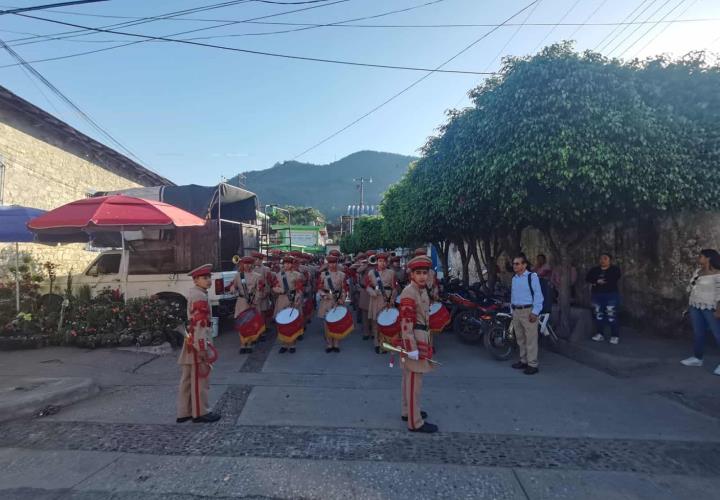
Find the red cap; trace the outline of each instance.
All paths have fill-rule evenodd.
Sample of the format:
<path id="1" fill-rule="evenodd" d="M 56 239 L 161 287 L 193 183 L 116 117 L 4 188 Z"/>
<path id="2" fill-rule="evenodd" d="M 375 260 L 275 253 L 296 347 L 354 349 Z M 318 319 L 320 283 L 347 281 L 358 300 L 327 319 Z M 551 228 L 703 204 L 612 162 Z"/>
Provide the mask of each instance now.
<path id="1" fill-rule="evenodd" d="M 212 270 L 212 264 L 205 264 L 198 267 L 189 272 L 187 275 L 194 278 L 211 274 Z"/>
<path id="2" fill-rule="evenodd" d="M 286 263 L 295 263 L 295 258 L 291 255 L 287 255 L 283 258 L 282 262 L 283 264 Z"/>
<path id="3" fill-rule="evenodd" d="M 378 253 L 375 255 L 377 260 L 382 260 L 380 259 L 387 261 L 388 259 L 388 254 L 384 253 Z"/>
<path id="4" fill-rule="evenodd" d="M 408 269 L 412 271 L 419 269 L 430 269 L 432 266 L 432 260 L 428 257 L 424 255 L 420 255 L 415 257 L 409 261 L 407 265 Z"/>
<path id="5" fill-rule="evenodd" d="M 427 255 L 427 248 L 425 247 L 420 247 L 415 250 L 414 253 L 415 256 Z"/>
<path id="6" fill-rule="evenodd" d="M 254 265 L 256 260 L 255 259 L 254 257 L 250 256 L 245 256 L 241 258 L 240 261 L 243 264 L 247 264 Z"/>
<path id="7" fill-rule="evenodd" d="M 265 254 L 262 253 L 257 251 L 253 251 L 252 253 L 251 251 L 251 256 L 256 259 L 263 259 L 266 257 Z"/>

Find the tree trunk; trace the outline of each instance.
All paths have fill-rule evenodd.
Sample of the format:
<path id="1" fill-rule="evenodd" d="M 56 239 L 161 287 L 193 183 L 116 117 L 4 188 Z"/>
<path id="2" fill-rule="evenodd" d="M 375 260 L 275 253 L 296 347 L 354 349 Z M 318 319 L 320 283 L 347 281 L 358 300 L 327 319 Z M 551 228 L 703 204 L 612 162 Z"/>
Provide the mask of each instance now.
<path id="1" fill-rule="evenodd" d="M 520 254 L 522 250 L 521 243 L 522 232 L 523 228 L 521 227 L 513 227 L 508 233 L 506 240 L 506 247 L 505 249 L 508 254 L 509 258 L 512 259 Z"/>
<path id="2" fill-rule="evenodd" d="M 434 242 L 433 244 L 440 258 L 441 264 L 443 271 L 444 275 L 446 279 L 450 276 L 449 267 L 449 248 L 450 244 L 449 240 Z"/>
<path id="3" fill-rule="evenodd" d="M 458 239 L 455 243 L 457 247 L 460 254 L 461 259 L 462 273 L 462 281 L 465 286 L 469 286 L 469 259 L 465 245 L 464 241 L 462 239 Z"/>
<path id="4" fill-rule="evenodd" d="M 493 242 L 488 234 L 482 237 L 482 250 L 488 273 L 487 286 L 488 290 L 492 293 L 494 293 L 497 281 L 497 252 L 496 250 L 498 246 L 497 241 Z M 496 240 L 498 238 L 492 238 Z"/>
<path id="5" fill-rule="evenodd" d="M 544 231 L 553 252 L 553 256 L 556 261 L 554 266 L 561 274 L 558 293 L 558 312 L 559 314 L 557 328 L 560 336 L 566 338 L 570 338 L 571 334 L 571 306 L 570 302 L 571 296 L 570 285 L 571 263 L 571 253 L 574 248 L 583 238 L 577 233 L 551 228 L 548 230 Z"/>
<path id="6" fill-rule="evenodd" d="M 478 278 L 479 282 L 484 285 L 486 281 L 482 271 L 483 267 L 477 251 L 478 239 L 473 236 L 468 243 L 469 253 L 475 265 Z"/>

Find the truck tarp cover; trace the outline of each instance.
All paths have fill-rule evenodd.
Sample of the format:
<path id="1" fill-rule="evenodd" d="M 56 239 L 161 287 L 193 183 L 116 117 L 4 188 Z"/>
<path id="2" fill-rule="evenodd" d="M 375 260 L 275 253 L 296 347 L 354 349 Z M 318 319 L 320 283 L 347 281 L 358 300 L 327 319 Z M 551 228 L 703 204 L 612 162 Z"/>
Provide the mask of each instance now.
<path id="1" fill-rule="evenodd" d="M 218 212 L 218 186 L 220 193 L 220 217 L 224 219 L 255 224 L 256 220 L 257 197 L 254 193 L 237 187 L 224 184 L 217 186 L 201 186 L 192 184 L 181 186 L 164 186 L 127 189 L 105 193 L 96 193 L 96 195 L 115 194 L 123 194 L 136 197 L 161 201 L 181 208 L 202 218 L 206 218 L 209 214 L 211 218 L 217 218 Z"/>

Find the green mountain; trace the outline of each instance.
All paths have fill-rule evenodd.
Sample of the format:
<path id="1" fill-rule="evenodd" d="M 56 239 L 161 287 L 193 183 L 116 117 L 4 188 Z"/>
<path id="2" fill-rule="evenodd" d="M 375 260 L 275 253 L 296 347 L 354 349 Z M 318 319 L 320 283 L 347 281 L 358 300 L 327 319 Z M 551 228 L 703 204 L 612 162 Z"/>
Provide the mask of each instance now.
<path id="1" fill-rule="evenodd" d="M 352 180 L 361 177 L 372 178 L 372 183 L 364 183 L 365 205 L 378 205 L 384 193 L 391 184 L 397 182 L 407 170 L 409 164 L 417 158 L 389 153 L 370 151 L 360 151 L 335 162 L 325 165 L 318 165 L 293 161 L 279 163 L 266 170 L 245 172 L 227 181 L 231 184 L 237 185 L 240 177 L 245 188 L 257 194 L 261 205 L 269 204 L 303 206 L 311 206 L 317 208 L 327 217 L 328 221 L 337 222 L 338 217 L 346 213 L 349 205 L 360 205 L 360 196 L 359 183 Z"/>

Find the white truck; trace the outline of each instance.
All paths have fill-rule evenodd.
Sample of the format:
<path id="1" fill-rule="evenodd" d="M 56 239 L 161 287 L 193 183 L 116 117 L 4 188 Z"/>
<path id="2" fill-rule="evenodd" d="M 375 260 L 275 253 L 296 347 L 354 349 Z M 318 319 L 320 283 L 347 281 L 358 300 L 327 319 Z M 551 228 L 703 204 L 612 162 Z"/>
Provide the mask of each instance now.
<path id="1" fill-rule="evenodd" d="M 233 312 L 235 297 L 225 292 L 225 287 L 235 276 L 234 255 L 243 256 L 259 248 L 261 227 L 257 223 L 257 198 L 254 193 L 226 184 L 212 187 L 192 185 L 129 189 L 110 193 L 96 193 L 96 195 L 121 194 L 163 201 L 184 209 L 207 220 L 206 226 L 199 228 L 183 228 L 172 230 L 150 230 L 123 232 L 124 244 L 120 246 L 118 232 L 96 236 L 93 245 L 111 249 L 103 250 L 82 274 L 73 276 L 73 289 L 89 286 L 92 297 L 105 289 L 118 290 L 127 298 L 156 296 L 185 306 L 185 295 L 193 283 L 187 272 L 201 264 L 213 263 L 212 285 L 208 293 L 214 316 L 227 316 Z"/>

